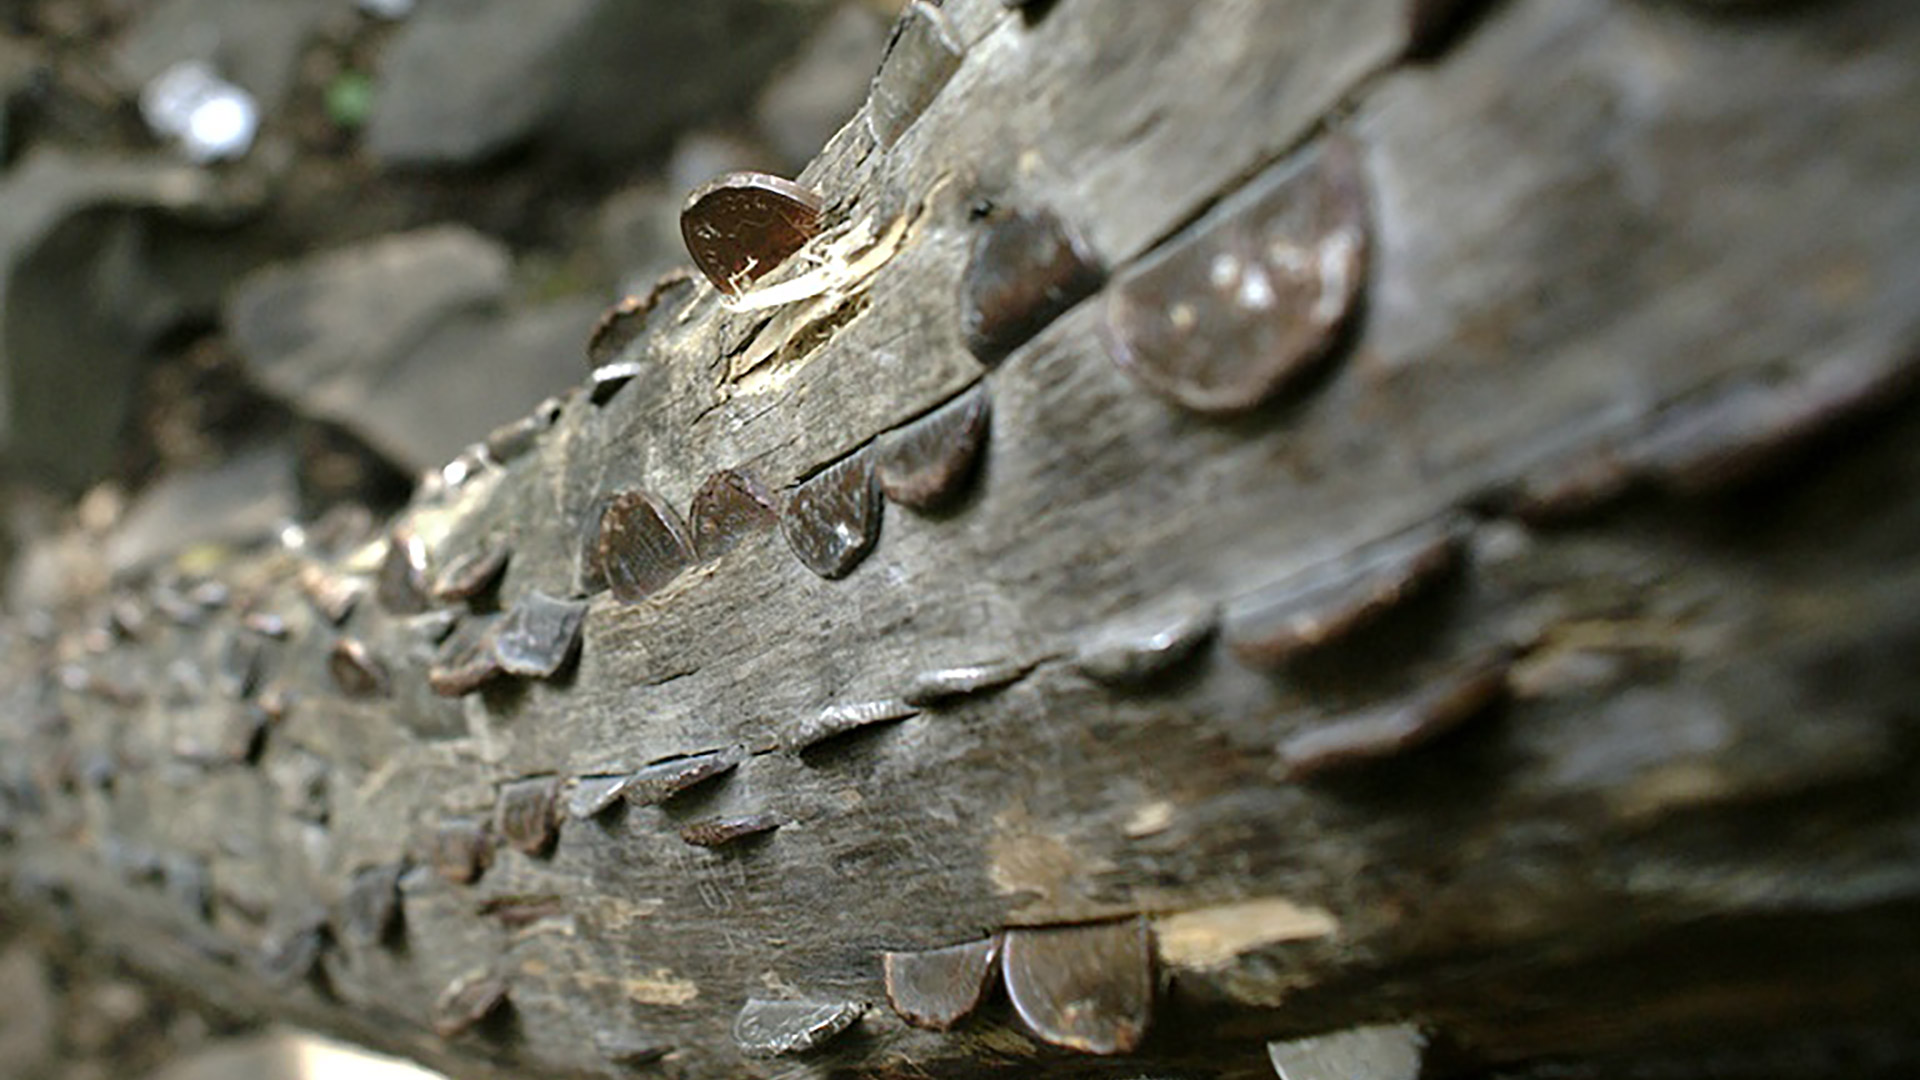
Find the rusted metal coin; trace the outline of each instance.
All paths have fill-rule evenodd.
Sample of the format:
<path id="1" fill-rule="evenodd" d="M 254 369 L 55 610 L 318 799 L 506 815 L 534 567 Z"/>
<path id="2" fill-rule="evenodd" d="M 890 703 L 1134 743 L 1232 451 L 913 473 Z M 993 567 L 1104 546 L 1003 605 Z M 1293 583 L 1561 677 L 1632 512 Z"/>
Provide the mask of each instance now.
<path id="1" fill-rule="evenodd" d="M 1015 1011 L 1036 1035 L 1053 1044 L 1095 1054 L 1125 1053 L 1139 1046 L 1150 1020 L 1155 988 L 1152 941 L 1146 920 L 1137 918 L 1117 922 L 1006 931 L 1001 957 L 1003 977 Z"/>
<path id="2" fill-rule="evenodd" d="M 681 792 L 730 772 L 746 760 L 748 753 L 744 746 L 736 745 L 727 748 L 679 757 L 646 766 L 627 777 L 623 790 L 626 799 L 635 806 L 658 805 Z"/>
<path id="3" fill-rule="evenodd" d="M 439 823 L 429 841 L 428 862 L 442 878 L 455 884 L 471 884 L 481 877 L 492 861 L 492 837 L 486 820 L 473 818 L 452 818 Z"/>
<path id="4" fill-rule="evenodd" d="M 1233 195 L 1184 232 L 1128 269 L 1108 292 L 1107 345 L 1115 363 L 1150 389 L 1185 408 L 1206 414 L 1230 414 L 1253 409 L 1309 372 L 1332 353 L 1357 308 L 1367 264 L 1368 232 L 1364 177 L 1355 148 L 1336 136 L 1310 147 Z"/>
<path id="5" fill-rule="evenodd" d="M 1362 548 L 1346 559 L 1317 568 L 1254 593 L 1235 604 L 1228 617 L 1227 644 L 1236 657 L 1246 664 L 1271 670 L 1298 656 L 1346 640 L 1434 585 L 1459 565 L 1465 524 L 1451 517 L 1429 522 Z"/>
<path id="6" fill-rule="evenodd" d="M 775 813 L 762 812 L 748 815 L 711 819 L 693 823 L 682 828 L 680 835 L 683 841 L 690 845 L 709 848 L 718 848 L 774 831 L 787 823 L 787 819 Z"/>
<path id="7" fill-rule="evenodd" d="M 956 499 L 973 475 L 989 428 L 990 398 L 983 381 L 930 412 L 881 438 L 876 473 L 880 489 L 892 501 L 917 510 L 936 509 Z"/>
<path id="8" fill-rule="evenodd" d="M 512 675 L 535 678 L 550 678 L 564 668 L 577 652 L 587 604 L 555 598 L 531 589 L 492 628 L 493 655 L 501 670 Z"/>
<path id="9" fill-rule="evenodd" d="M 328 666 L 334 681 L 341 691 L 349 697 L 360 698 L 386 697 L 391 693 L 391 678 L 385 665 L 364 642 L 356 638 L 344 637 L 337 640 L 329 653 Z"/>
<path id="10" fill-rule="evenodd" d="M 773 528 L 777 521 L 777 512 L 772 498 L 751 475 L 735 470 L 721 470 L 710 475 L 694 497 L 689 510 L 688 530 L 695 555 L 701 562 L 716 559 L 730 551 L 749 533 Z"/>
<path id="11" fill-rule="evenodd" d="M 1099 289 L 1107 277 L 1099 259 L 1068 224 L 1048 210 L 1016 212 L 990 211 L 974 240 L 962 282 L 960 304 L 965 341 L 970 351 L 985 365 L 995 365 L 1070 308 Z"/>
<path id="12" fill-rule="evenodd" d="M 884 952 L 883 969 L 887 998 L 897 1014 L 913 1025 L 946 1031 L 972 1012 L 986 995 L 999 958 L 1002 939 L 998 935 L 977 941 L 917 952 Z"/>
<path id="13" fill-rule="evenodd" d="M 345 940 L 360 946 L 372 946 L 382 943 L 395 933 L 401 914 L 399 882 L 407 867 L 404 861 L 393 862 L 361 868 L 355 872 L 342 904 L 340 927 Z"/>
<path id="14" fill-rule="evenodd" d="M 877 144 L 883 149 L 890 148 L 919 117 L 948 82 L 963 60 L 964 50 L 938 3 L 913 0 L 900 15 L 880 68 L 871 84 L 867 109 L 867 125 Z"/>
<path id="15" fill-rule="evenodd" d="M 451 1038 L 480 1024 L 508 1002 L 509 987 L 502 976 L 490 970 L 478 970 L 460 977 L 451 982 L 436 1001 L 433 1010 L 433 1030 L 443 1038 Z"/>
<path id="16" fill-rule="evenodd" d="M 505 673 L 493 649 L 493 628 L 501 616 L 489 615 L 463 621 L 441 645 L 427 673 L 427 681 L 433 692 L 441 696 L 458 697 L 476 691 L 489 682 Z"/>
<path id="17" fill-rule="evenodd" d="M 868 452 L 864 448 L 800 484 L 788 499 L 781 521 L 782 531 L 795 554 L 806 567 L 823 578 L 836 579 L 846 576 L 861 562 L 877 542 L 882 518 L 882 506 Z"/>
<path id="18" fill-rule="evenodd" d="M 1503 655 L 1488 658 L 1423 688 L 1408 701 L 1299 733 L 1282 742 L 1277 750 L 1288 779 L 1298 780 L 1360 766 L 1416 750 L 1493 709 L 1508 693 L 1508 659 Z"/>
<path id="19" fill-rule="evenodd" d="M 362 580 L 334 573 L 317 564 L 309 564 L 302 567 L 297 576 L 298 585 L 311 604 L 328 622 L 339 625 L 347 619 L 367 590 L 367 584 Z"/>
<path id="20" fill-rule="evenodd" d="M 716 288 L 730 296 L 738 295 L 805 245 L 819 231 L 823 205 L 820 195 L 792 181 L 758 172 L 732 172 L 697 187 L 686 200 L 681 215 L 682 235 L 695 264 Z"/>
<path id="21" fill-rule="evenodd" d="M 691 273 L 683 268 L 674 268 L 658 278 L 644 297 L 635 295 L 625 297 L 602 314 L 592 331 L 586 349 L 587 359 L 591 368 L 598 369 L 618 360 L 631 344 L 644 334 L 650 324 L 650 316 L 667 294 L 682 289 L 692 281 Z"/>
<path id="22" fill-rule="evenodd" d="M 446 565 L 434 580 L 431 591 L 434 599 L 443 603 L 469 600 L 483 594 L 497 584 L 511 558 L 511 548 L 502 541 L 489 541 L 458 556 Z"/>
<path id="23" fill-rule="evenodd" d="M 558 777 L 549 776 L 509 782 L 500 789 L 496 806 L 495 828 L 508 844 L 525 854 L 538 857 L 551 850 L 558 835 L 559 818 L 558 805 L 562 782 Z"/>
<path id="24" fill-rule="evenodd" d="M 638 603 L 663 588 L 691 564 L 694 558 L 687 531 L 676 512 L 664 502 L 645 491 L 627 491 L 616 494 L 601 515 L 597 557 L 613 595 L 624 603 Z"/>

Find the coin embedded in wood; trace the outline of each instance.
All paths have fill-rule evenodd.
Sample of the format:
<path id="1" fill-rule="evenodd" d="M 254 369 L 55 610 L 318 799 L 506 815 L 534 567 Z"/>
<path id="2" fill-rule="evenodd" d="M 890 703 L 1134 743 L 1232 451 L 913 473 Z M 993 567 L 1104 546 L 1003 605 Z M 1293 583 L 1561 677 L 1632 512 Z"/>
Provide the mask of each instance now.
<path id="1" fill-rule="evenodd" d="M 567 811 L 574 818 L 587 819 L 605 812 L 620 800 L 632 778 L 630 772 L 610 775 L 595 775 L 576 777 L 567 798 Z"/>
<path id="2" fill-rule="evenodd" d="M 801 248 L 819 232 L 823 203 L 819 195 L 792 181 L 758 172 L 727 173 L 695 189 L 685 202 L 681 216 L 682 235 L 696 265 L 718 290 L 730 296 L 738 295 Z"/>
<path id="3" fill-rule="evenodd" d="M 550 678 L 564 668 L 578 650 L 581 628 L 587 609 L 587 603 L 557 599 L 536 590 L 531 590 L 492 627 L 493 653 L 502 671 L 521 677 Z"/>
<path id="4" fill-rule="evenodd" d="M 454 884 L 471 884 L 480 878 L 492 861 L 492 838 L 486 821 L 472 818 L 456 818 L 440 822 L 429 840 L 428 861 L 442 878 Z"/>
<path id="5" fill-rule="evenodd" d="M 586 349 L 589 366 L 597 369 L 619 360 L 624 352 L 647 331 L 652 313 L 669 293 L 691 286 L 692 274 L 684 268 L 674 268 L 658 278 L 644 297 L 636 295 L 626 297 L 603 313 L 592 331 Z"/>
<path id="6" fill-rule="evenodd" d="M 1044 928 L 1008 929 L 1001 954 L 1003 977 L 1015 1011 L 1037 1036 L 1056 1045 L 1098 1054 L 1124 1053 L 1139 1046 L 1151 1017 L 1155 983 L 1152 942 L 1146 920 L 1137 918 L 1116 922 Z"/>
<path id="7" fill-rule="evenodd" d="M 1439 582 L 1459 563 L 1464 525 L 1449 518 L 1421 525 L 1361 549 L 1344 559 L 1260 590 L 1238 602 L 1229 617 L 1227 646 L 1243 663 L 1262 668 L 1276 668 L 1305 653 L 1346 640 Z"/>
<path id="8" fill-rule="evenodd" d="M 920 708 L 896 699 L 883 699 L 830 705 L 814 716 L 797 725 L 784 741 L 787 748 L 796 751 L 804 751 L 821 743 L 837 739 L 853 732 L 906 719 L 919 714 Z"/>
<path id="9" fill-rule="evenodd" d="M 922 114 L 959 67 L 965 51 L 938 3 L 913 0 L 900 15 L 880 68 L 872 81 L 867 108 L 867 124 L 878 146 L 889 149 Z"/>
<path id="10" fill-rule="evenodd" d="M 302 591 L 316 610 L 330 623 L 340 625 L 350 616 L 367 588 L 365 581 L 334 573 L 316 564 L 308 564 L 299 571 L 297 581 Z"/>
<path id="11" fill-rule="evenodd" d="M 612 493 L 603 493 L 593 498 L 578 521 L 578 528 L 574 544 L 573 595 L 589 597 L 607 590 L 608 584 L 600 553 L 600 534 L 602 517 L 615 498 Z"/>
<path id="12" fill-rule="evenodd" d="M 257 971 L 269 982 L 280 987 L 290 987 L 300 982 L 313 973 L 327 942 L 327 933 L 323 913 L 313 910 L 300 913 L 297 917 L 270 932 L 263 941 L 257 961 Z"/>
<path id="13" fill-rule="evenodd" d="M 1335 137 L 1314 145 L 1234 194 L 1189 229 L 1127 269 L 1109 292 L 1106 341 L 1114 362 L 1148 388 L 1187 409 L 1206 414 L 1229 414 L 1253 409 L 1306 374 L 1334 351 L 1356 310 L 1366 270 L 1368 235 L 1364 178 L 1355 149 Z"/>
<path id="14" fill-rule="evenodd" d="M 511 549 L 505 542 L 495 540 L 486 542 L 458 556 L 446 565 L 434 580 L 431 591 L 434 599 L 444 603 L 470 600 L 484 593 L 497 583 L 511 558 Z"/>
<path id="15" fill-rule="evenodd" d="M 769 833 L 788 823 L 786 818 L 774 813 L 762 812 L 748 815 L 710 819 L 692 823 L 682 828 L 680 835 L 682 840 L 689 845 L 710 848 L 718 848 Z"/>
<path id="16" fill-rule="evenodd" d="M 657 805 L 688 789 L 731 772 L 747 759 L 748 753 L 744 745 L 735 745 L 723 749 L 692 754 L 648 765 L 627 777 L 622 790 L 628 801 L 637 806 Z"/>
<path id="17" fill-rule="evenodd" d="M 510 782 L 500 789 L 496 807 L 495 828 L 510 846 L 530 856 L 541 856 L 551 850 L 558 834 L 558 805 L 561 789 L 561 779 L 550 776 Z"/>
<path id="18" fill-rule="evenodd" d="M 1288 778 L 1296 780 L 1348 769 L 1407 753 L 1434 741 L 1492 709 L 1508 692 L 1508 660 L 1496 655 L 1422 688 L 1411 700 L 1295 734 L 1277 748 Z"/>
<path id="19" fill-rule="evenodd" d="M 888 1002 L 902 1018 L 917 1026 L 946 1031 L 972 1012 L 986 995 L 999 958 L 1001 938 L 997 935 L 977 941 L 924 951 L 883 953 L 883 971 Z"/>
<path id="20" fill-rule="evenodd" d="M 434 1032 L 444 1038 L 451 1038 L 479 1024 L 508 1002 L 509 988 L 503 977 L 491 971 L 483 970 L 469 973 L 451 982 L 437 1000 L 432 1011 Z"/>
<path id="21" fill-rule="evenodd" d="M 261 639 L 257 635 L 243 634 L 237 629 L 230 632 L 222 645 L 213 674 L 213 685 L 217 691 L 231 698 L 241 699 L 250 695 L 257 687 L 264 662 L 264 652 Z"/>
<path id="22" fill-rule="evenodd" d="M 489 615 L 464 621 L 443 641 L 427 674 L 428 685 L 438 696 L 457 697 L 479 690 L 482 686 L 505 673 L 493 649 L 493 628 L 501 616 Z"/>
<path id="23" fill-rule="evenodd" d="M 644 491 L 626 491 L 616 494 L 601 515 L 597 557 L 612 594 L 624 603 L 638 603 L 671 582 L 693 562 L 692 546 L 678 514 L 663 501 Z"/>
<path id="24" fill-rule="evenodd" d="M 1108 628 L 1093 639 L 1076 657 L 1075 666 L 1084 674 L 1102 684 L 1115 687 L 1132 687 L 1147 684 L 1173 671 L 1189 659 L 1216 633 L 1218 615 L 1211 606 L 1190 606 L 1162 614 L 1157 620 L 1126 624 Z"/>
<path id="25" fill-rule="evenodd" d="M 607 1060 L 616 1065 L 629 1069 L 635 1069 L 656 1063 L 674 1051 L 674 1046 L 636 1034 L 602 1029 L 595 1032 L 594 1040 L 596 1047 Z"/>
<path id="26" fill-rule="evenodd" d="M 753 532 L 772 528 L 777 523 L 777 512 L 772 498 L 751 475 L 735 470 L 721 470 L 710 475 L 694 497 L 689 510 L 688 530 L 696 559 L 707 561 L 716 559 L 730 551 L 746 536 Z"/>
<path id="27" fill-rule="evenodd" d="M 361 946 L 373 946 L 385 941 L 396 930 L 401 912 L 399 882 L 406 869 L 405 861 L 396 861 L 362 868 L 355 872 L 342 906 L 341 930 L 346 940 Z"/>
<path id="28" fill-rule="evenodd" d="M 880 439 L 876 476 L 881 489 L 890 500 L 917 510 L 935 509 L 954 500 L 964 489 L 974 473 L 987 434 L 991 401 L 984 383 L 978 383 L 945 404 Z"/>
<path id="29" fill-rule="evenodd" d="M 782 531 L 795 554 L 806 567 L 823 578 L 836 579 L 846 576 L 862 561 L 877 541 L 882 519 L 882 506 L 868 452 L 862 449 L 800 484 L 788 499 L 781 521 Z"/>
<path id="30" fill-rule="evenodd" d="M 396 614 L 415 614 L 427 609 L 427 555 L 425 543 L 413 529 L 401 525 L 390 533 L 387 551 L 376 578 L 376 595 L 383 607 Z"/>
<path id="31" fill-rule="evenodd" d="M 736 1018 L 732 1034 L 744 1054 L 755 1057 L 770 1057 L 800 1053 L 819 1047 L 848 1029 L 864 1014 L 865 1007 L 857 1002 L 839 1001 L 800 1001 L 749 999 Z"/>
<path id="32" fill-rule="evenodd" d="M 386 697 L 391 691 L 391 679 L 385 664 L 358 638 L 343 637 L 336 641 L 328 657 L 329 670 L 336 684 L 343 693 L 354 698 Z"/>
<path id="33" fill-rule="evenodd" d="M 960 301 L 964 338 L 969 349 L 982 364 L 995 365 L 1077 303 L 1099 289 L 1107 276 L 1099 259 L 1070 226 L 1051 211 L 991 212 L 974 240 L 963 278 Z"/>
<path id="34" fill-rule="evenodd" d="M 915 677 L 902 694 L 902 700 L 910 706 L 938 706 L 969 696 L 1000 689 L 1020 680 L 1034 669 L 1036 663 L 1024 661 L 998 661 L 987 663 L 924 671 Z"/>

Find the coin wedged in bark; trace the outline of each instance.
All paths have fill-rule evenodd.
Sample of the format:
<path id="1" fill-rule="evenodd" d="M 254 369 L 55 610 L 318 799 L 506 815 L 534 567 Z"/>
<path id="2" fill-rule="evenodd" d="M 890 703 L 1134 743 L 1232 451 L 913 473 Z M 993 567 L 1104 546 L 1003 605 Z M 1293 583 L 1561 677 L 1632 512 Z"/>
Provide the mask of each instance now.
<path id="1" fill-rule="evenodd" d="M 987 993 L 999 959 L 1002 937 L 996 936 L 946 947 L 914 952 L 887 952 L 883 954 L 883 975 L 889 1003 L 901 1017 L 914 1025 L 938 1030 L 948 1030 L 976 1009 Z"/>
<path id="2" fill-rule="evenodd" d="M 867 450 L 858 451 L 801 483 L 788 500 L 781 518 L 782 531 L 795 554 L 806 567 L 823 578 L 836 579 L 846 576 L 864 559 L 878 540 L 882 514 L 882 506 Z"/>
<path id="3" fill-rule="evenodd" d="M 758 172 L 729 172 L 696 188 L 685 201 L 681 215 L 682 236 L 697 267 L 718 290 L 730 296 L 739 295 L 805 245 L 819 232 L 823 205 L 820 195 L 790 180 Z"/>
<path id="4" fill-rule="evenodd" d="M 613 595 L 624 603 L 637 603 L 666 586 L 693 562 L 692 547 L 684 524 L 670 506 L 645 491 L 626 491 L 616 494 L 601 514 L 598 547 L 599 564 Z"/>
<path id="5" fill-rule="evenodd" d="M 1135 918 L 1114 922 L 1054 927 L 1009 929 L 1005 933 L 1001 956 L 1002 974 L 1015 1011 L 1037 1036 L 1056 1045 L 1097 1054 L 1125 1053 L 1139 1046 L 1151 1018 L 1155 986 L 1152 939 L 1146 920 Z"/>
<path id="6" fill-rule="evenodd" d="M 952 400 L 880 439 L 875 473 L 882 492 L 893 502 L 918 510 L 936 509 L 955 500 L 975 473 L 988 431 L 990 410 L 987 389 L 983 383 L 968 389 Z"/>

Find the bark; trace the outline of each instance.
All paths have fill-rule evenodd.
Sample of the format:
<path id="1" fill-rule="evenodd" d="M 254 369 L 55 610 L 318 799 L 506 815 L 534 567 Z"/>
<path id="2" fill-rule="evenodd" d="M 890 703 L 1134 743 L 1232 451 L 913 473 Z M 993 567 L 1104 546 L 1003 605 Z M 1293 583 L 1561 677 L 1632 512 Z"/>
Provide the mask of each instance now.
<path id="1" fill-rule="evenodd" d="M 801 179 L 823 195 L 827 236 L 735 301 L 687 280 L 609 326 L 618 359 L 598 383 L 496 437 L 365 543 L 226 553 L 204 589 L 162 579 L 9 635 L 1 864 L 19 911 L 54 917 L 209 1002 L 283 1017 L 467 1075 L 1263 1075 L 1269 1042 L 1374 1023 L 1416 1025 L 1430 1074 L 1855 1076 L 1912 1067 L 1920 903 L 1913 653 L 1920 640 L 1920 449 L 1910 378 L 1920 338 L 1920 18 L 1903 0 L 1764 6 L 1527 0 L 1495 5 L 1249 0 L 1028 6 L 959 2 L 910 12 L 868 104 Z M 507 552 L 497 582 L 472 564 Z"/>

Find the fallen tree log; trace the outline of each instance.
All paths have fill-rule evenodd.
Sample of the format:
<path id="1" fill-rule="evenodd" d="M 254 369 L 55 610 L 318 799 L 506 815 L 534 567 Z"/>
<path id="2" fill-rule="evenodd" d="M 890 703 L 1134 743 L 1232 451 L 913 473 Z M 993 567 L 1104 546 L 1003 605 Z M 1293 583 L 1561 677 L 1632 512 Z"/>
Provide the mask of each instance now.
<path id="1" fill-rule="evenodd" d="M 911 7 L 865 108 L 800 179 L 821 196 L 823 233 L 735 297 L 683 276 L 605 322 L 588 386 L 490 437 L 370 537 L 334 542 L 315 531 L 20 624 L 8 637 L 0 861 L 16 910 L 80 927 L 86 939 L 223 1008 L 266 1012 L 468 1075 L 1212 1075 L 1267 1074 L 1269 1043 L 1378 1023 L 1418 1032 L 1429 1074 L 1854 1075 L 1912 1067 L 1920 872 L 1911 788 L 1920 582 L 1912 373 L 1920 338 L 1919 18 L 1896 0 L 1782 7 L 1542 1 L 1494 5 L 1207 0 L 1188 4 Z"/>

